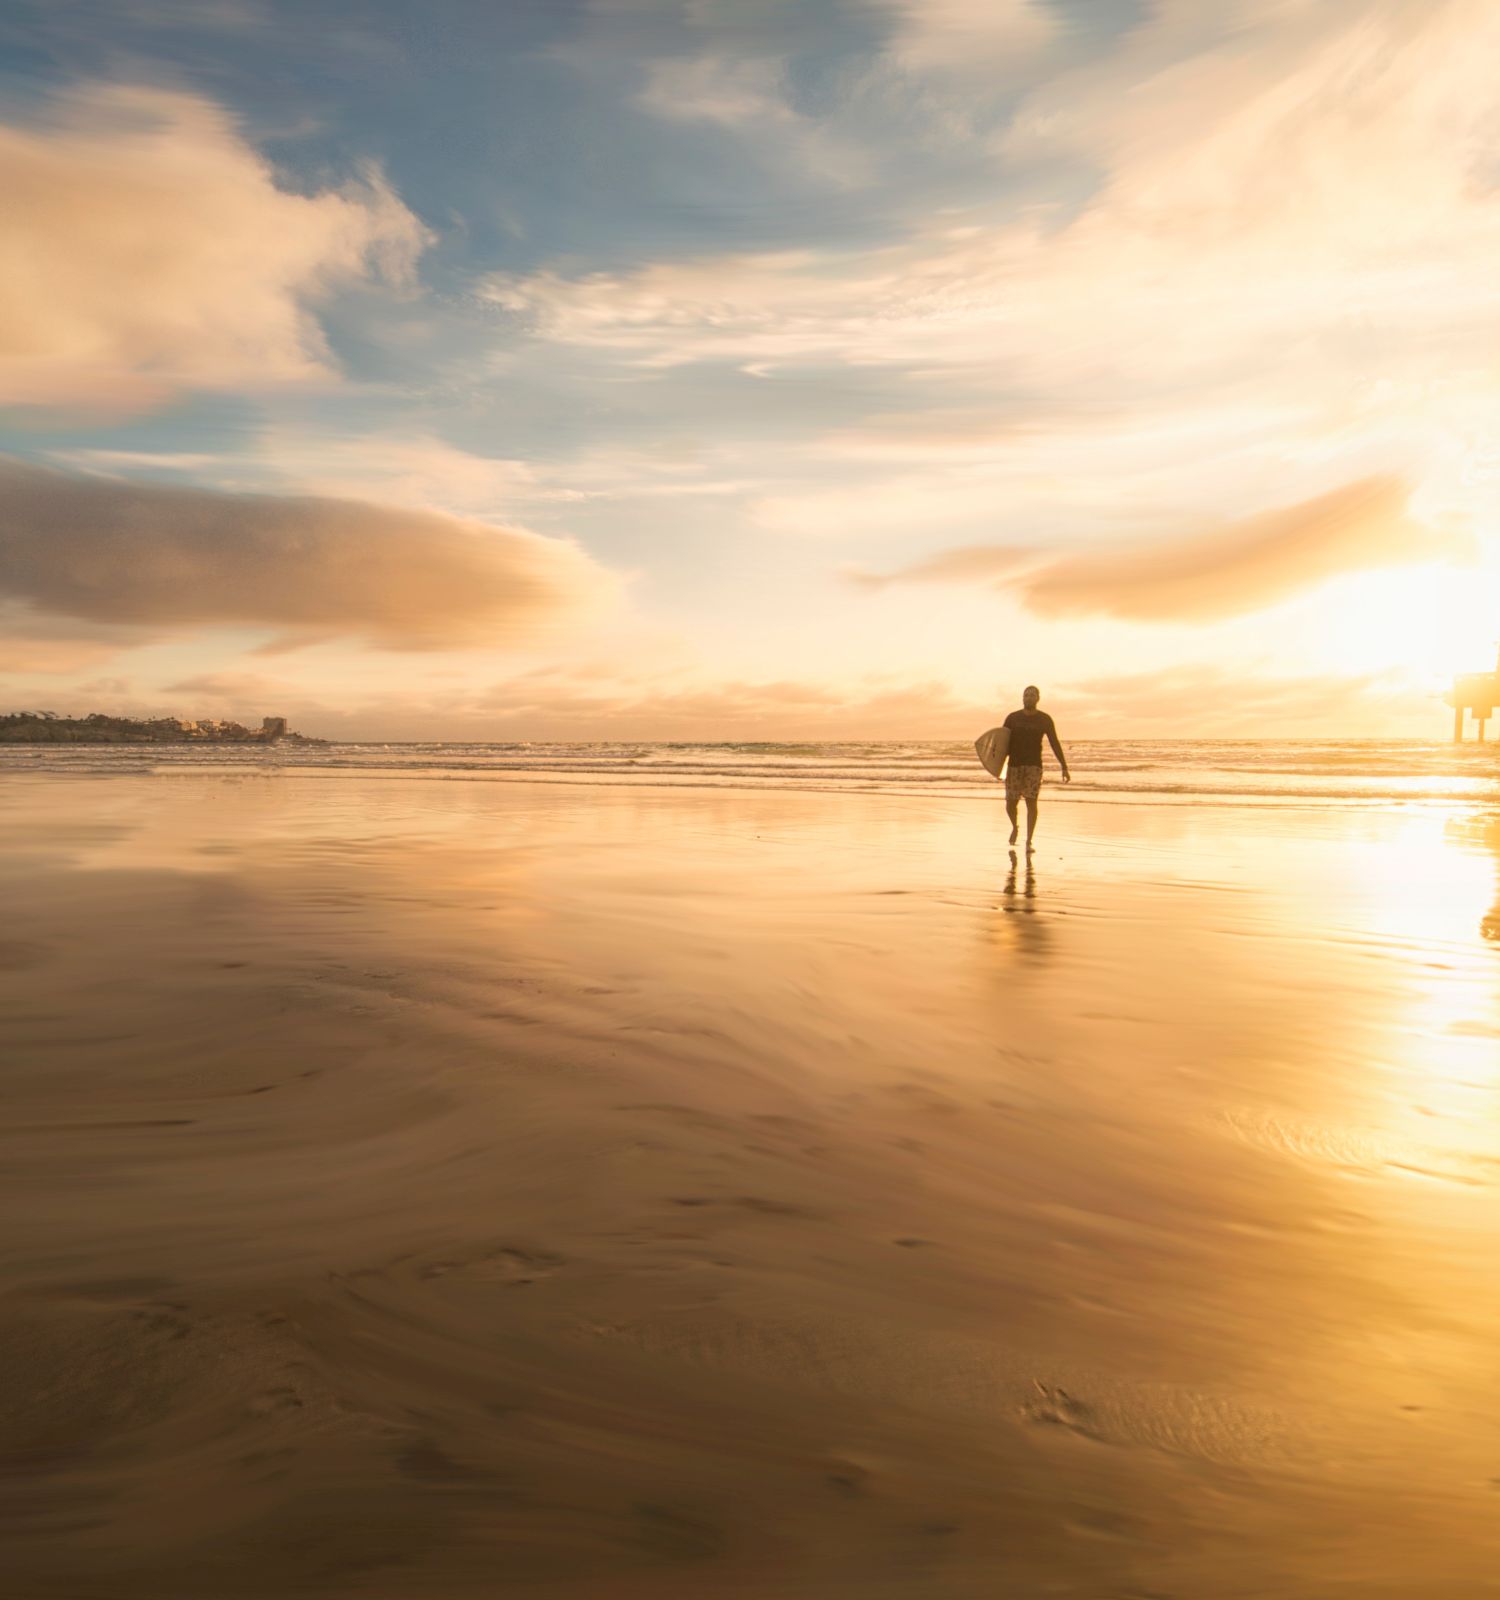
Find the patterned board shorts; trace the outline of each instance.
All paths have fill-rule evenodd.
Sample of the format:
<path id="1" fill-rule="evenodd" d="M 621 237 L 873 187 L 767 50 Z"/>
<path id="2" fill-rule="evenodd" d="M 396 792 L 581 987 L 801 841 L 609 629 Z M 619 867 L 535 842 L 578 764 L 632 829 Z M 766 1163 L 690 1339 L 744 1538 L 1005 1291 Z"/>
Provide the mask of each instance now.
<path id="1" fill-rule="evenodd" d="M 1006 802 L 1022 800 L 1037 801 L 1041 787 L 1043 770 L 1041 765 L 1017 765 L 1011 762 L 1007 767 L 1005 779 Z"/>

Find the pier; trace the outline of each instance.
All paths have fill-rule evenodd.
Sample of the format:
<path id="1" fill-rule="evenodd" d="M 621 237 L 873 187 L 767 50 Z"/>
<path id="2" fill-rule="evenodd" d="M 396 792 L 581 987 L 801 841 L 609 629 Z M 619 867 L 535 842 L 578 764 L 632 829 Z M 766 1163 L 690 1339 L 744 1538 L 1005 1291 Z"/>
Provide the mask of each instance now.
<path id="1" fill-rule="evenodd" d="M 1477 737 L 1479 742 L 1484 742 L 1486 724 L 1500 703 L 1500 655 L 1497 655 L 1496 669 L 1492 672 L 1456 676 L 1448 701 L 1454 710 L 1453 740 L 1460 743 L 1464 737 L 1464 724 L 1466 712 L 1472 715 L 1477 724 Z"/>

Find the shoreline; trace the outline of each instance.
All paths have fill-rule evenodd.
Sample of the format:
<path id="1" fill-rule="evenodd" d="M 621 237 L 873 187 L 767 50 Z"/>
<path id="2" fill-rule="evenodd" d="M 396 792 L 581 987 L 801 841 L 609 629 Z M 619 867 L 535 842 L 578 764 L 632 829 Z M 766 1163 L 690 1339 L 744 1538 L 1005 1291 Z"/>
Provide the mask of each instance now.
<path id="1" fill-rule="evenodd" d="M 875 797 L 931 802 L 955 801 L 1003 804 L 1003 785 L 921 789 L 916 786 L 883 788 L 825 785 L 807 782 L 744 781 L 696 782 L 645 775 L 632 778 L 544 776 L 533 773 L 382 768 L 377 766 L 291 764 L 245 768 L 227 764 L 217 771 L 222 774 L 250 771 L 280 778 L 418 783 L 483 784 L 592 792 L 644 791 L 657 794 L 800 795 Z M 1044 812 L 1057 803 L 1307 811 L 1318 813 L 1433 810 L 1500 811 L 1500 796 L 1471 796 L 1433 791 L 1406 794 L 1329 792 L 1310 794 L 1244 789 L 1155 789 L 1128 787 L 1096 789 L 1077 779 L 1068 787 L 1052 780 L 1043 785 Z M 44 774 L 50 779 L 141 778 L 140 770 L 95 768 Z M 168 765 L 150 772 L 152 778 L 207 776 L 216 770 L 206 764 Z M 15 768 L 16 776 L 36 775 L 37 769 Z M 0 780 L 7 774 L 0 761 Z"/>

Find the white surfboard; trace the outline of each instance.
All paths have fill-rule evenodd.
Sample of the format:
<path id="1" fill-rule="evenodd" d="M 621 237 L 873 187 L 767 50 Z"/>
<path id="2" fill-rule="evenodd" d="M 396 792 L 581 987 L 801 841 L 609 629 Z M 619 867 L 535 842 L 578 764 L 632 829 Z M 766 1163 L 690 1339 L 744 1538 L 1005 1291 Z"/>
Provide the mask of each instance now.
<path id="1" fill-rule="evenodd" d="M 989 774 L 998 780 L 1001 776 L 1008 755 L 1011 733 L 1009 728 L 1001 726 L 986 731 L 974 743 L 979 760 Z"/>

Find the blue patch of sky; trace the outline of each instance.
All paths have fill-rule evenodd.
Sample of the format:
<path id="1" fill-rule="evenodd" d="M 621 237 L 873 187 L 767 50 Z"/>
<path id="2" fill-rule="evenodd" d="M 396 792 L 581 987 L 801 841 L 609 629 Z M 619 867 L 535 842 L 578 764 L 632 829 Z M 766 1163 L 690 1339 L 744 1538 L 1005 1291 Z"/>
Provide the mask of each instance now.
<path id="1" fill-rule="evenodd" d="M 971 207 L 977 215 L 1067 193 L 1067 172 L 1000 174 L 988 141 L 939 136 L 918 87 L 866 73 L 887 24 L 878 8 L 845 0 L 581 3 L 577 0 L 425 0 L 425 4 L 332 0 L 20 4 L 0 24 L 0 84 L 26 100 L 83 78 L 152 83 L 206 93 L 231 107 L 289 185 L 309 189 L 344 180 L 363 158 L 379 160 L 399 193 L 438 236 L 422 264 L 423 296 L 411 300 L 358 290 L 319 308 L 328 341 L 355 390 L 244 401 L 197 394 L 148 417 L 52 430 L 34 418 L 18 448 L 38 454 L 61 447 L 223 454 L 244 446 L 272 419 L 341 437 L 403 429 L 435 434 L 475 454 L 557 461 L 595 446 L 649 449 L 658 443 L 724 439 L 768 450 L 881 413 L 943 403 L 942 390 L 899 367 L 853 370 L 829 363 L 782 369 L 769 381 L 716 361 L 648 373 L 613 354 L 537 344 L 472 293 L 486 271 L 589 271 L 727 250 L 805 247 L 852 251 L 887 242 L 937 209 Z M 850 143 L 869 164 L 869 181 L 839 184 L 800 161 L 792 135 L 661 118 L 638 100 L 652 64 L 706 53 L 783 63 L 790 108 Z M 1069 24 L 1074 59 L 1106 49 L 1139 12 L 1130 5 L 1052 0 Z M 1020 88 L 973 103 L 975 135 L 1004 124 Z M 633 538 L 593 517 L 599 546 Z M 1071 203 L 1081 203 L 1084 181 L 1074 173 Z"/>
<path id="2" fill-rule="evenodd" d="M 878 414 L 900 414 L 953 404 L 952 386 L 906 365 L 856 368 L 831 361 L 776 367 L 768 377 L 747 376 L 736 363 L 702 360 L 677 367 L 623 372 L 606 357 L 586 351 L 533 350 L 515 374 L 464 394 L 440 409 L 443 436 L 476 453 L 514 455 L 562 463 L 589 449 L 648 450 L 670 439 L 706 447 L 730 442 L 736 450 L 787 450 L 809 444 L 825 432 L 857 426 Z M 778 458 L 766 458 L 760 470 L 772 472 Z"/>
<path id="3" fill-rule="evenodd" d="M 477 267 L 524 272 L 565 257 L 581 265 L 618 264 L 719 249 L 872 243 L 898 218 L 957 202 L 996 172 L 980 140 L 939 143 L 922 137 L 920 95 L 906 106 L 892 90 L 850 105 L 851 84 L 881 39 L 880 11 L 865 4 L 583 5 L 571 0 L 511 0 L 491 6 L 456 0 L 381 5 L 339 0 L 281 0 L 229 10 L 142 2 L 138 5 L 21 6 L 0 38 L 0 69 L 35 87 L 85 77 L 132 78 L 209 93 L 235 109 L 290 182 L 310 187 L 345 174 L 361 157 L 379 160 L 404 198 L 441 236 L 423 271 L 436 290 L 452 289 Z M 871 181 L 843 188 L 758 133 L 660 117 L 637 100 L 652 63 L 689 59 L 700 52 L 724 52 L 729 63 L 784 60 L 791 108 L 846 130 L 870 164 Z M 979 125 L 1002 122 L 1015 98 L 1014 90 L 977 109 Z"/>
<path id="4" fill-rule="evenodd" d="M 263 409 L 250 399 L 224 394 L 195 394 L 183 396 L 150 413 L 118 418 L 91 418 L 71 410 L 54 412 L 46 408 L 14 408 L 9 426 L 0 410 L 0 452 L 45 462 L 55 459 L 58 452 L 97 450 L 124 451 L 143 455 L 164 454 L 224 456 L 237 454 L 260 430 Z"/>
<path id="5" fill-rule="evenodd" d="M 1080 43 L 1094 50 L 1115 45 L 1121 38 L 1148 20 L 1152 7 L 1148 0 L 1045 0 L 1045 9 L 1060 20 L 1068 34 Z"/>

